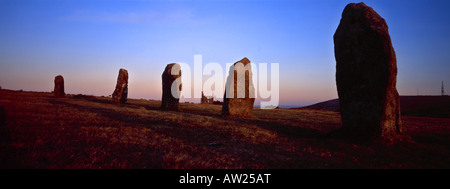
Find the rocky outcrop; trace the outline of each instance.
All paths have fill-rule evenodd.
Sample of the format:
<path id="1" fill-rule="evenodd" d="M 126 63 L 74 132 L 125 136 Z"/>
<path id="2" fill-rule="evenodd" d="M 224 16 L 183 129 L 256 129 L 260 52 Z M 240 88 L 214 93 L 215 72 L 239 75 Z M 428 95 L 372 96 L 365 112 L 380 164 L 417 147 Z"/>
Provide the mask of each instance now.
<path id="1" fill-rule="evenodd" d="M 208 97 L 204 95 L 203 91 L 202 90 L 201 104 L 213 104 L 214 102 L 214 97 L 212 96 L 208 96 Z"/>

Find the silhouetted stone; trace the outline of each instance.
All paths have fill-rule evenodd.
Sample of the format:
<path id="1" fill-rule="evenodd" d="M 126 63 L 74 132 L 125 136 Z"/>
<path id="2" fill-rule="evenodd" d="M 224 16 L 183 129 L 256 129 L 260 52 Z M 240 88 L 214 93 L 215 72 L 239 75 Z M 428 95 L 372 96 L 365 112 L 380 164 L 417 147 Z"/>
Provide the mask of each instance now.
<path id="1" fill-rule="evenodd" d="M 115 103 L 122 103 L 122 104 L 126 103 L 127 99 L 128 89 L 128 74 L 127 70 L 121 68 L 119 71 L 118 79 L 117 80 L 116 87 L 112 95 L 112 101 Z"/>
<path id="2" fill-rule="evenodd" d="M 252 117 L 251 113 L 255 99 L 255 90 L 253 85 L 252 76 L 251 64 L 250 60 L 245 57 L 241 60 L 233 64 L 230 68 L 229 74 L 227 80 L 222 108 L 222 115 L 236 117 Z"/>
<path id="3" fill-rule="evenodd" d="M 58 98 L 60 98 L 65 97 L 64 86 L 64 81 L 63 76 L 59 75 L 55 77 L 54 82 L 54 96 Z"/>
<path id="4" fill-rule="evenodd" d="M 336 81 L 340 105 L 343 129 L 347 133 L 352 133 L 353 136 L 370 139 L 381 138 L 390 139 L 401 132 L 400 107 L 399 95 L 396 89 L 396 78 L 397 74 L 396 57 L 389 34 L 387 25 L 384 19 L 375 12 L 372 8 L 367 6 L 363 3 L 351 3 L 346 6 L 342 14 L 342 18 L 334 36 L 336 67 Z"/>
<path id="5" fill-rule="evenodd" d="M 181 68 L 179 64 L 175 63 L 172 63 L 167 65 L 162 75 L 162 104 L 161 109 L 164 110 L 171 110 L 178 111 L 179 99 L 180 93 L 182 89 L 181 78 Z"/>

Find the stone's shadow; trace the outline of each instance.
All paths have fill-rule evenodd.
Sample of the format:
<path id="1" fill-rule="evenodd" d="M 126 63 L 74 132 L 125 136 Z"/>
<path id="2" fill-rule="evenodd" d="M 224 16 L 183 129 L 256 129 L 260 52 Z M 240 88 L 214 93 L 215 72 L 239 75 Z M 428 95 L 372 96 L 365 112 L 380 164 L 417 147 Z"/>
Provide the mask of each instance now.
<path id="1" fill-rule="evenodd" d="M 101 99 L 97 98 L 94 96 L 81 95 L 77 95 L 72 98 L 77 99 L 83 99 L 92 102 L 104 104 L 115 104 L 118 106 L 122 107 L 137 108 L 144 108 L 147 110 L 160 110 L 160 108 L 147 105 L 133 104 L 129 102 L 120 104 L 121 103 L 115 103 L 111 100 L 113 99 Z"/>
<path id="2" fill-rule="evenodd" d="M 162 120 L 157 120 L 146 118 L 136 115 L 131 116 L 127 114 L 125 114 L 121 112 L 106 108 L 96 107 L 92 107 L 75 104 L 58 100 L 56 99 L 50 99 L 49 102 L 53 104 L 57 104 L 62 105 L 81 110 L 87 110 L 91 112 L 100 114 L 101 115 L 112 119 L 121 122 L 136 124 L 155 125 L 159 124 L 177 126 L 176 124 L 173 124 L 169 122 L 166 122 Z M 87 98 L 86 100 L 93 102 L 101 103 L 106 104 L 113 104 L 112 102 L 108 100 Z M 121 104 L 119 106 L 135 108 L 139 107 L 135 105 Z"/>

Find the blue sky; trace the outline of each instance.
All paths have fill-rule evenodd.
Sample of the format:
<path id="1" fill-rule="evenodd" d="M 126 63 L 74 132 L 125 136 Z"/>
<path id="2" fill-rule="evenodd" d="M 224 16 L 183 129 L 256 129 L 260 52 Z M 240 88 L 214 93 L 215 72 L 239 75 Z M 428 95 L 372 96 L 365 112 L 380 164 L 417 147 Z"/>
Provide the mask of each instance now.
<path id="1" fill-rule="evenodd" d="M 161 99 L 161 74 L 166 64 L 174 62 L 183 62 L 193 65 L 193 54 L 202 54 L 204 63 L 215 62 L 220 63 L 225 69 L 225 63 L 233 63 L 247 56 L 253 63 L 280 63 L 280 104 L 296 106 L 306 105 L 338 97 L 335 82 L 335 67 L 333 35 L 339 23 L 343 9 L 350 1 L 341 0 L 327 1 L 323 0 L 275 1 L 249 0 L 245 1 L 205 0 L 165 1 L 153 0 L 0 0 L 0 84 L 2 88 L 38 91 L 51 91 L 53 87 L 53 78 L 60 73 L 65 77 L 66 93 L 102 95 L 108 96 L 113 92 L 119 68 L 126 68 L 130 75 L 130 84 L 129 98 Z M 450 94 L 450 1 L 386 0 L 363 1 L 373 8 L 387 21 L 392 41 L 397 57 L 398 70 L 397 89 L 401 95 L 417 95 L 417 88 L 422 95 L 439 95 L 442 80 Z"/>

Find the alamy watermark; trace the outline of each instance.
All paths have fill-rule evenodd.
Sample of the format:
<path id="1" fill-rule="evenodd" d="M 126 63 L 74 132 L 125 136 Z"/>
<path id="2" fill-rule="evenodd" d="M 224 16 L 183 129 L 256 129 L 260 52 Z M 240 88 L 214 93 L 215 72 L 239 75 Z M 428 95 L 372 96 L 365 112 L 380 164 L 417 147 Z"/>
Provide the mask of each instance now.
<path id="1" fill-rule="evenodd" d="M 235 66 L 234 63 L 226 63 L 226 68 L 224 69 L 222 67 L 219 63 L 213 62 L 203 65 L 202 59 L 202 55 L 194 55 L 194 67 L 192 70 L 190 65 L 185 63 L 177 63 L 181 66 L 176 66 L 172 68 L 172 75 L 178 75 L 181 68 L 182 73 L 182 77 L 177 79 L 182 81 L 173 82 L 172 87 L 172 95 L 176 98 L 202 98 L 202 92 L 207 96 L 211 96 L 215 98 L 223 98 L 225 90 L 228 93 L 224 96 L 227 98 L 245 98 L 245 94 L 246 88 L 245 83 L 245 72 L 249 70 L 249 90 L 249 98 L 255 98 L 260 97 L 260 107 L 266 109 L 272 109 L 277 107 L 279 103 L 279 63 L 270 63 L 270 78 L 269 76 L 268 63 L 260 63 L 257 65 L 251 62 L 245 65 L 242 63 L 237 63 Z M 233 97 L 235 93 L 234 88 L 234 76 L 229 78 L 229 75 L 236 73 L 237 82 L 236 91 L 237 97 Z M 183 88 L 181 92 L 177 89 L 182 82 Z M 203 76 L 209 76 L 204 82 L 203 80 Z M 224 70 L 228 70 L 230 71 L 226 72 L 226 76 L 224 78 Z M 193 97 L 191 90 L 193 86 Z M 270 91 L 269 88 L 269 80 L 270 82 Z M 224 81 L 226 77 L 228 81 Z M 193 83 L 192 80 L 192 73 L 193 75 Z"/>

